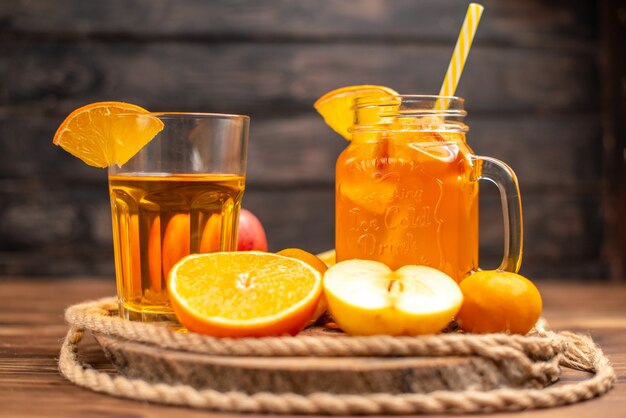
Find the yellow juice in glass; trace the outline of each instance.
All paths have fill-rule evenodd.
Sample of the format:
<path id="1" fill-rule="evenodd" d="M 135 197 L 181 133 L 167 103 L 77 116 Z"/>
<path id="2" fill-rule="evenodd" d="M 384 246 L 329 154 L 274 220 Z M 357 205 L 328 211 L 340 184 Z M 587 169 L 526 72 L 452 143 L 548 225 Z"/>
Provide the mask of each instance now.
<path id="1" fill-rule="evenodd" d="M 173 320 L 167 289 L 168 272 L 179 259 L 191 253 L 235 250 L 238 213 L 244 189 L 245 176 L 220 174 L 145 175 L 121 174 L 109 176 L 109 187 L 111 200 L 118 295 L 122 316 L 129 319 L 142 320 L 146 317 Z"/>

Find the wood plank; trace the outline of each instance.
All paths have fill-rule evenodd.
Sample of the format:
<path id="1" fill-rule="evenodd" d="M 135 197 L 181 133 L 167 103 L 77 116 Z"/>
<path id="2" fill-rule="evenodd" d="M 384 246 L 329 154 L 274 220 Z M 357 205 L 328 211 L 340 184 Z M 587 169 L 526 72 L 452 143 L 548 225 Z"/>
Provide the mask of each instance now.
<path id="1" fill-rule="evenodd" d="M 511 363 L 505 360 L 496 361 L 476 356 L 432 357 L 380 357 L 345 357 L 341 358 L 325 357 L 264 357 L 216 356 L 171 349 L 165 349 L 98 333 L 96 338 L 119 371 L 128 377 L 169 384 L 184 384 L 199 389 L 211 389 L 223 392 L 229 391 L 308 394 L 321 392 L 351 394 L 382 393 L 428 393 L 438 390 L 463 390 L 470 387 L 474 390 L 490 390 L 498 388 L 541 388 L 549 384 L 549 372 L 536 375 L 511 372 Z M 324 329 L 320 327 L 309 332 L 322 334 Z M 548 359 L 535 359 L 534 363 L 538 366 Z"/>
<path id="2" fill-rule="evenodd" d="M 601 133 L 599 117 L 593 114 L 570 116 L 527 115 L 502 117 L 474 116 L 470 115 L 468 141 L 477 154 L 498 158 L 506 162 L 516 171 L 523 191 L 556 188 L 587 190 L 596 188 L 600 184 L 601 158 L 598 143 Z M 260 117 L 252 119 L 249 146 L 247 183 L 252 186 L 280 187 L 304 184 L 334 184 L 335 159 L 348 144 L 328 128 L 312 108 L 306 115 L 287 117 Z M 39 116 L 23 117 L 0 117 L 0 175 L 5 179 L 31 179 L 32 184 L 23 190 L 43 187 L 41 180 L 61 182 L 65 184 L 89 182 L 102 191 L 107 172 L 87 166 L 61 149 L 50 144 L 61 118 Z"/>
<path id="3" fill-rule="evenodd" d="M 0 337 L 0 401 L 3 405 L 0 411 L 0 417 L 89 417 L 94 416 L 127 417 L 132 409 L 132 415 L 138 417 L 154 416 L 155 408 L 146 404 L 113 398 L 75 387 L 59 374 L 57 363 L 61 340 L 67 331 L 63 318 L 63 311 L 67 306 L 81 301 L 115 294 L 115 280 L 94 280 L 76 279 L 63 282 L 46 280 L 11 282 L 16 284 L 8 286 L 6 276 L 0 276 L 0 294 L 11 299 L 0 312 L 0 322 L 3 326 Z M 113 370 L 95 342 L 89 338 L 81 349 L 81 355 L 84 360 L 94 364 L 99 369 Z M 191 417 L 207 416 L 205 412 L 177 408 L 155 407 L 167 415 L 174 412 Z"/>
<path id="4" fill-rule="evenodd" d="M 605 116 L 604 133 L 602 143 L 603 152 L 604 202 L 606 217 L 606 233 L 605 258 L 610 267 L 612 279 L 618 281 L 626 282 L 626 223 L 623 218 L 626 211 L 626 129 L 624 122 L 626 115 L 626 58 L 623 52 L 623 41 L 626 36 L 626 21 L 624 17 L 624 5 L 618 1 L 607 1 L 601 3 L 602 51 L 605 64 L 602 69 L 604 82 L 603 97 Z"/>
<path id="5" fill-rule="evenodd" d="M 556 261 L 560 258 L 572 258 L 576 256 L 599 257 L 601 249 L 602 235 L 602 222 L 601 215 L 597 210 L 600 200 L 600 194 L 561 195 L 554 193 L 528 193 L 522 196 L 524 230 L 524 256 Z M 480 227 L 481 250 L 486 255 L 501 254 L 503 245 L 502 218 L 499 196 L 494 187 L 490 191 L 482 190 L 480 204 Z"/>
<path id="6" fill-rule="evenodd" d="M 523 194 L 528 191 L 563 189 L 582 191 L 598 189 L 601 179 L 601 157 L 598 145 L 601 134 L 601 127 L 599 116 L 595 114 L 586 114 L 571 116 L 541 116 L 537 117 L 524 115 L 517 117 L 474 117 L 470 115 L 468 123 L 470 127 L 468 142 L 477 154 L 497 158 L 507 163 L 516 173 Z"/>
<path id="7" fill-rule="evenodd" d="M 225 112 L 289 117 L 299 112 L 310 112 L 312 103 L 324 93 L 339 86 L 355 84 L 384 84 L 406 93 L 433 93 L 438 91 L 450 57 L 450 48 L 441 46 L 336 44 L 331 45 L 287 43 L 271 44 L 232 43 L 219 45 L 169 42 L 161 43 L 107 42 L 49 43 L 14 42 L 0 45 L 0 78 L 4 80 L 0 99 L 0 115 L 13 117 L 40 114 L 64 116 L 77 107 L 89 102 L 112 99 L 136 103 L 152 110 Z M 470 98 L 467 107 L 472 113 L 510 114 L 596 111 L 599 99 L 596 56 L 593 52 L 579 51 L 546 53 L 532 49 L 486 48 L 476 47 L 467 66 L 457 94 Z"/>
<path id="8" fill-rule="evenodd" d="M 371 41 L 390 39 L 408 39 L 412 41 L 445 41 L 452 46 L 465 13 L 465 5 L 455 0 L 397 0 L 392 2 L 381 0 L 353 0 L 349 2 L 338 0 L 322 0 L 314 2 L 303 0 L 275 0 L 260 2 L 245 0 L 225 0 L 206 2 L 191 0 L 178 1 L 164 0 L 139 0 L 130 5 L 122 0 L 115 0 L 87 5 L 78 0 L 60 0 L 52 4 L 43 0 L 23 0 L 0 3 L 0 30 L 12 34 L 51 34 L 82 37 L 95 34 L 122 35 L 137 37 L 164 36 L 207 37 L 231 37 L 259 39 L 290 38 L 324 41 L 340 38 L 351 40 L 356 38 Z M 589 40 L 595 36 L 593 21 L 587 16 L 597 13 L 593 5 L 583 0 L 563 2 L 499 0 L 493 1 L 482 2 L 487 7 L 479 32 L 478 43 L 510 43 L 544 47 L 548 44 L 557 42 L 562 46 L 574 40 Z"/>

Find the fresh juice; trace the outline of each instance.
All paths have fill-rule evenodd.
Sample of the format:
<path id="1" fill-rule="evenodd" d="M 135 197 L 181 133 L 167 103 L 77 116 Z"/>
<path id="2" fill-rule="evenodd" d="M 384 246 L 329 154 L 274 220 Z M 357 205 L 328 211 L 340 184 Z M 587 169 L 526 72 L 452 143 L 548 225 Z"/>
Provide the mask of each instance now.
<path id="1" fill-rule="evenodd" d="M 383 262 L 393 269 L 409 264 L 430 266 L 443 271 L 459 282 L 478 267 L 478 186 L 471 157 L 472 152 L 466 144 L 464 133 L 456 132 L 435 133 L 431 132 L 398 132 L 388 131 L 376 136 L 355 134 L 351 143 L 338 158 L 336 169 L 336 261 L 351 259 L 368 259 Z"/>
<path id="2" fill-rule="evenodd" d="M 168 272 L 179 259 L 191 253 L 235 250 L 238 214 L 244 189 L 244 176 L 215 174 L 155 175 L 124 174 L 109 176 L 109 187 L 111 199 L 118 294 L 123 317 L 138 320 L 173 319 L 167 288 Z"/>

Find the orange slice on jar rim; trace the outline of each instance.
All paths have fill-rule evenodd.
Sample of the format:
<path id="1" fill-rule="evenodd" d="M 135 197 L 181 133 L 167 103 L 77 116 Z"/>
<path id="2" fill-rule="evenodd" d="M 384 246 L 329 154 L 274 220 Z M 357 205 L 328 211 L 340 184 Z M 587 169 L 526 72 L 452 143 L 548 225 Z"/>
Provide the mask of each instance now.
<path id="1" fill-rule="evenodd" d="M 320 114 L 331 128 L 347 140 L 352 140 L 350 129 L 355 121 L 355 101 L 362 97 L 371 97 L 374 103 L 379 101 L 376 99 L 394 98 L 400 94 L 388 87 L 375 85 L 355 85 L 336 89 L 325 94 L 314 103 L 314 107 Z M 425 117 L 407 116 L 401 117 L 397 115 L 387 128 L 395 132 L 394 138 L 406 139 L 410 141 L 416 131 L 429 134 L 435 142 L 446 142 L 448 133 L 442 126 L 443 122 L 441 118 L 436 116 Z M 385 114 L 379 109 L 362 109 L 359 115 L 360 122 L 369 121 L 373 124 L 380 123 Z M 393 105 L 396 111 L 400 102 L 380 100 L 381 105 Z"/>
<path id="2" fill-rule="evenodd" d="M 159 118 L 147 118 L 138 123 L 135 117 L 120 118 L 115 115 L 128 114 L 145 114 L 150 113 L 145 109 L 137 105 L 121 102 L 108 101 L 92 103 L 75 110 L 61 123 L 54 136 L 53 143 L 61 147 L 87 164 L 91 166 L 103 168 L 116 164 L 120 166 L 124 164 L 157 135 L 165 126 Z"/>
<path id="3" fill-rule="evenodd" d="M 354 103 L 357 98 L 366 96 L 374 98 L 390 98 L 400 95 L 395 91 L 389 87 L 373 85 L 357 85 L 339 88 L 329 92 L 322 96 L 314 103 L 314 107 L 320 114 L 331 128 L 340 135 L 347 140 L 351 140 L 352 136 L 348 129 L 353 125 L 355 118 L 355 114 Z"/>

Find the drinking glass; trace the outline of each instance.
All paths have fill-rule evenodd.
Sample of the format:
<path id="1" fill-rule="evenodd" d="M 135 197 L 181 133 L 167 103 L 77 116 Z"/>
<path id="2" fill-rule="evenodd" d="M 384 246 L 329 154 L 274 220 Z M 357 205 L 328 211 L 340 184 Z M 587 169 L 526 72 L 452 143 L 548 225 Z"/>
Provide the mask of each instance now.
<path id="1" fill-rule="evenodd" d="M 111 204 L 117 290 L 120 317 L 128 319 L 149 322 L 156 321 L 175 321 L 167 290 L 168 274 L 175 263 L 190 253 L 236 250 L 238 217 L 245 180 L 249 117 L 238 115 L 199 113 L 149 113 L 119 115 L 118 126 L 132 127 L 131 132 L 159 121 L 163 127 L 159 134 L 122 166 L 110 166 L 108 174 Z"/>

